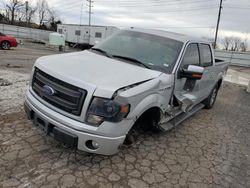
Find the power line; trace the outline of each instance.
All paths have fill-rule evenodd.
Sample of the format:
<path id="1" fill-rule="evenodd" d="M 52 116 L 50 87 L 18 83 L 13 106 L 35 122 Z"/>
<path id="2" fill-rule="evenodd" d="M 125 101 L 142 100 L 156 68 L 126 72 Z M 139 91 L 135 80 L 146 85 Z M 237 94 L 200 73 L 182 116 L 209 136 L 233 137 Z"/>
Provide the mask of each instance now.
<path id="1" fill-rule="evenodd" d="M 226 8 L 239 9 L 250 9 L 250 7 L 245 7 L 231 6 L 223 6 Z"/>
<path id="2" fill-rule="evenodd" d="M 191 11 L 202 11 L 208 9 L 213 9 L 217 8 L 217 5 L 213 5 L 213 6 L 200 7 L 194 6 L 196 7 L 190 7 L 186 9 L 176 9 L 170 8 L 172 9 L 166 9 L 163 7 L 161 7 L 157 9 L 142 9 L 139 11 L 135 6 L 135 9 L 129 9 L 129 11 L 126 10 L 118 12 L 121 13 L 134 14 L 149 13 L 156 13 L 154 14 L 161 13 L 176 13 L 180 14 Z M 64 12 L 68 12 L 78 7 L 72 7 L 65 10 L 62 11 Z M 105 11 L 98 11 L 98 13 L 108 13 Z M 134 10 L 135 12 L 132 11 Z M 113 12 L 108 12 L 111 13 Z"/>
<path id="3" fill-rule="evenodd" d="M 195 0 L 197 1 L 180 2 L 172 1 L 168 1 L 160 2 L 162 1 L 152 2 L 137 2 L 139 1 L 128 3 L 129 2 L 112 1 L 96 1 L 96 3 L 105 4 L 105 5 L 108 4 L 117 5 L 125 7 L 125 6 L 128 7 L 135 7 L 136 5 L 140 5 L 140 9 L 143 6 L 154 6 L 171 5 L 177 5 L 190 4 L 205 3 L 213 1 L 214 0 L 205 0 L 207 1 L 201 0 Z"/>
<path id="4" fill-rule="evenodd" d="M 186 2 L 187 3 L 191 2 L 189 1 L 185 1 L 181 0 L 183 1 L 178 0 L 180 1 L 172 0 L 163 0 L 151 1 L 145 0 L 139 1 L 141 0 L 133 1 L 135 0 L 131 1 L 117 0 L 116 1 L 110 0 L 96 0 L 96 2 L 111 3 L 125 3 L 130 4 L 139 3 L 143 4 L 141 3 L 150 3 L 148 4 L 157 3 L 155 4 L 162 3 L 175 3 L 177 2 L 181 3 L 181 4 Z M 200 1 L 202 0 L 198 0 Z"/>
<path id="5" fill-rule="evenodd" d="M 194 11 L 202 11 L 208 9 L 213 9 L 218 7 L 214 5 L 215 6 L 207 7 L 209 6 L 205 7 L 192 7 L 188 9 L 173 9 L 169 10 L 165 9 L 158 10 L 160 9 L 154 10 L 139 10 L 141 11 L 136 10 L 136 12 L 126 11 L 127 14 L 147 14 L 145 13 L 152 14 L 157 14 L 161 13 L 160 14 L 164 13 L 168 14 L 169 13 L 176 13 L 180 14 L 185 12 Z M 101 12 L 97 12 L 100 13 L 107 13 L 103 11 Z"/>
<path id="6" fill-rule="evenodd" d="M 176 3 L 176 1 L 171 1 L 169 2 L 173 2 L 170 5 L 168 0 L 167 2 L 163 2 L 155 4 L 155 2 L 151 2 L 150 4 L 144 4 L 146 3 L 140 4 L 137 3 L 139 2 L 133 2 L 133 4 L 119 4 L 116 2 L 112 1 L 111 3 L 105 3 L 106 6 L 112 4 L 111 6 L 112 6 L 114 2 L 116 4 L 120 6 L 118 7 L 125 7 L 123 8 L 132 7 L 137 8 L 137 6 L 140 6 L 140 8 L 149 7 L 160 7 L 164 8 L 164 5 L 169 7 L 170 6 L 180 5 L 179 3 Z M 81 2 L 72 2 L 74 3 L 60 5 L 60 7 L 53 7 L 60 10 L 61 9 L 63 9 L 65 11 L 71 10 L 72 8 L 79 7 L 79 3 Z M 197 1 L 193 1 L 185 2 L 181 3 L 181 5 L 185 4 L 191 4 L 201 2 L 205 3 L 214 0 L 208 0 L 204 2 L 204 1 L 199 0 Z M 104 3 L 99 1 L 98 3 Z M 171 10 L 173 10 L 172 7 Z"/>
<path id="7" fill-rule="evenodd" d="M 131 1 L 125 1 L 119 0 L 115 1 L 101 0 L 103 1 L 95 0 L 97 4 L 98 3 L 104 3 L 108 7 L 112 6 L 112 4 L 116 3 L 122 8 L 126 8 L 131 7 L 131 9 L 128 9 L 124 11 L 123 10 L 119 13 L 124 13 L 133 15 L 136 14 L 154 14 L 163 13 L 167 15 L 175 14 L 190 15 L 196 15 L 200 13 L 202 13 L 203 14 L 205 10 L 209 10 L 217 8 L 217 5 L 214 4 L 209 6 L 187 6 L 187 8 L 182 7 L 180 8 L 177 7 L 173 8 L 172 7 L 181 5 L 186 4 L 186 5 L 193 4 L 205 3 L 213 1 L 214 0 L 208 0 L 204 2 L 203 0 L 182 1 L 178 1 L 178 3 L 175 2 L 177 1 L 169 1 L 163 0 L 165 1 L 158 0 L 156 5 L 156 2 L 140 0 L 136 1 L 137 2 Z M 57 7 L 58 10 L 63 9 L 63 12 L 70 12 L 74 13 L 73 10 L 74 9 L 78 8 L 80 2 L 72 1 L 74 2 L 69 4 L 61 3 L 61 7 Z M 89 25 L 91 25 L 92 3 L 94 2 L 90 0 L 87 0 L 88 4 L 87 3 L 88 9 L 89 21 Z M 210 27 L 184 27 L 168 26 L 168 28 L 212 28 Z M 82 21 L 83 3 L 81 7 L 80 26 L 82 23 Z M 108 12 L 102 11 L 97 11 L 98 14 L 106 13 Z M 147 9 L 147 7 L 157 7 L 157 9 L 151 9 Z M 139 12 L 138 9 L 138 5 L 141 10 Z M 112 14 L 112 10 L 108 13 Z"/>
<path id="8" fill-rule="evenodd" d="M 82 2 L 75 2 L 73 3 L 72 3 L 68 5 L 65 4 L 60 6 L 61 7 L 53 6 L 51 7 L 55 9 L 57 10 L 61 10 L 65 11 L 69 10 L 73 8 L 78 8 L 80 3 Z"/>
<path id="9" fill-rule="evenodd" d="M 65 7 L 69 6 L 73 4 L 78 4 L 82 2 L 82 1 L 77 0 L 75 1 L 71 0 L 70 2 L 66 2 L 62 3 L 61 1 L 59 2 L 55 2 L 51 5 L 54 5 L 52 7 L 56 8 Z"/>

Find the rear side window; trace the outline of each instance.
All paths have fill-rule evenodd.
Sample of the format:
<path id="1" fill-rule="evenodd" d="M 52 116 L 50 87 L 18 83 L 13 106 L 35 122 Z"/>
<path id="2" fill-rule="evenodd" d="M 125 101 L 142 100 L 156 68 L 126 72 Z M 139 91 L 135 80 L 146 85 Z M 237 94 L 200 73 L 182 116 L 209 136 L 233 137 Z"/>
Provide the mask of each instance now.
<path id="1" fill-rule="evenodd" d="M 200 58 L 199 53 L 198 44 L 194 43 L 193 44 L 189 44 L 184 55 L 181 66 L 181 69 L 186 68 L 187 68 L 188 65 L 195 65 L 199 66 L 200 64 Z"/>
<path id="2" fill-rule="evenodd" d="M 202 65 L 204 67 L 211 66 L 213 62 L 212 61 L 212 54 L 211 50 L 210 45 L 206 44 L 201 44 L 200 47 L 201 52 L 202 56 L 201 66 Z"/>

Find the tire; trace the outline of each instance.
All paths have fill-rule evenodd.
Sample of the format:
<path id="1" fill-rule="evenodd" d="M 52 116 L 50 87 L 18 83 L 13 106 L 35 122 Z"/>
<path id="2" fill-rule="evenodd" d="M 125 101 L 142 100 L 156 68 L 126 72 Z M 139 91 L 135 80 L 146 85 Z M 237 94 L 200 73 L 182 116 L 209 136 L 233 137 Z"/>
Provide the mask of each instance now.
<path id="1" fill-rule="evenodd" d="M 150 114 L 145 114 L 144 117 L 143 117 L 137 122 L 138 126 L 142 128 L 145 131 L 154 132 L 152 133 L 157 133 L 161 131 L 162 130 L 159 126 L 158 124 L 159 122 L 159 118 L 157 116 L 153 116 Z"/>
<path id="2" fill-rule="evenodd" d="M 203 102 L 203 104 L 206 106 L 203 108 L 207 109 L 211 109 L 213 107 L 216 100 L 219 88 L 217 84 L 212 90 L 210 94 Z"/>
<path id="3" fill-rule="evenodd" d="M 1 44 L 1 48 L 5 50 L 9 50 L 11 46 L 10 42 L 8 41 L 3 41 Z"/>
<path id="4" fill-rule="evenodd" d="M 135 123 L 128 133 L 124 142 L 124 145 L 129 146 L 136 142 L 141 132 L 142 131 L 154 133 L 158 133 L 163 130 L 159 127 L 158 122 L 159 124 L 159 118 L 157 112 L 159 111 L 152 110 L 143 114 Z M 154 115 L 151 114 L 153 113 Z"/>

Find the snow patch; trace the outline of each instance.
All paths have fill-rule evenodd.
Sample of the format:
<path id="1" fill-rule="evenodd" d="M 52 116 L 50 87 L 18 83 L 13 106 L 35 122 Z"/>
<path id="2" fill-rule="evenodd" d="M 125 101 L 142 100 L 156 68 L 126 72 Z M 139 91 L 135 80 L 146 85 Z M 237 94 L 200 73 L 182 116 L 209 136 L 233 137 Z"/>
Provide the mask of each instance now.
<path id="1" fill-rule="evenodd" d="M 24 104 L 25 93 L 27 89 L 30 77 L 29 74 L 25 74 L 7 70 L 0 70 L 0 115 L 4 115 L 13 113 L 18 112 L 22 110 L 23 102 Z"/>

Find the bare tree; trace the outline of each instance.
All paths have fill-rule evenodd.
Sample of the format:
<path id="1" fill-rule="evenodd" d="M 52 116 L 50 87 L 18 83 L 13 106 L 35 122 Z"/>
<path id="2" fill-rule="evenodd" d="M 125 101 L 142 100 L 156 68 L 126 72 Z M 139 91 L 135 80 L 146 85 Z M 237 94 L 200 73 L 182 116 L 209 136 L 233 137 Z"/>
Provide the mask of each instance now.
<path id="1" fill-rule="evenodd" d="M 230 47 L 232 43 L 233 39 L 233 37 L 225 37 L 222 41 L 222 43 L 224 50 L 229 50 Z"/>
<path id="2" fill-rule="evenodd" d="M 48 10 L 48 22 L 50 22 L 55 21 L 55 20 L 57 16 L 57 14 L 55 10 L 51 8 Z"/>
<path id="3" fill-rule="evenodd" d="M 29 27 L 31 22 L 33 16 L 36 12 L 37 10 L 37 6 L 29 6 L 27 12 L 27 23 Z"/>
<path id="4" fill-rule="evenodd" d="M 248 33 L 245 33 L 245 36 L 243 40 L 240 45 L 240 48 L 242 52 L 246 52 L 248 48 Z"/>
<path id="5" fill-rule="evenodd" d="M 48 29 L 52 31 L 57 31 L 57 25 L 62 23 L 59 17 L 58 16 L 57 12 L 53 9 L 50 8 L 49 13 L 48 21 L 48 25 L 46 26 L 50 27 Z"/>
<path id="6" fill-rule="evenodd" d="M 24 5 L 23 1 L 21 0 L 11 0 L 7 1 L 5 5 L 6 13 L 10 19 L 11 24 L 13 25 L 15 20 L 15 15 L 16 17 L 17 13 L 20 13 L 20 11 Z"/>
<path id="7" fill-rule="evenodd" d="M 39 18 L 39 26 L 41 26 L 44 22 L 44 21 L 48 19 L 50 13 L 49 12 L 49 8 L 47 0 L 38 0 L 37 5 L 38 14 Z"/>
<path id="8" fill-rule="evenodd" d="M 247 43 L 243 42 L 242 41 L 240 45 L 240 49 L 242 52 L 246 52 L 247 50 Z"/>
<path id="9" fill-rule="evenodd" d="M 241 38 L 237 37 L 232 37 L 231 49 L 229 50 L 234 51 L 239 51 L 241 42 Z"/>

